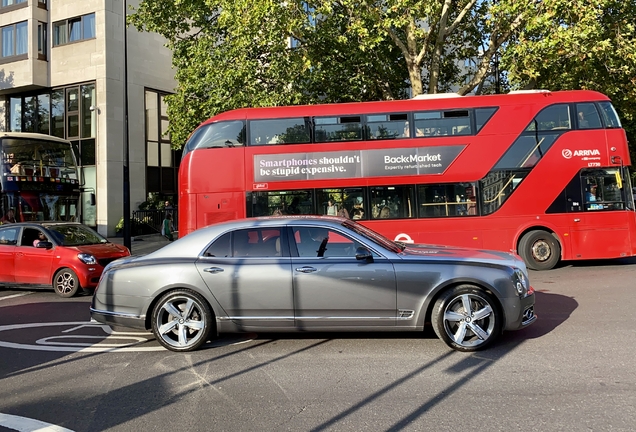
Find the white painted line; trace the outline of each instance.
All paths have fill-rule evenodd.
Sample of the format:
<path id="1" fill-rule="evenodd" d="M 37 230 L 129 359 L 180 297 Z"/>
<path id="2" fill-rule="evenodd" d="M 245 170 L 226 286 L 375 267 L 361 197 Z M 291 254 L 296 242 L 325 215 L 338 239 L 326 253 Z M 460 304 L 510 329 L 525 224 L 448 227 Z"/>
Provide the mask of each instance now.
<path id="1" fill-rule="evenodd" d="M 33 419 L 12 415 L 0 413 L 0 426 L 21 432 L 73 432 L 72 430 L 48 423 Z"/>
<path id="2" fill-rule="evenodd" d="M 28 295 L 33 293 L 31 292 L 27 292 L 25 293 L 21 293 L 7 296 L 3 297 L 0 297 L 0 301 L 9 299 L 18 297 Z"/>

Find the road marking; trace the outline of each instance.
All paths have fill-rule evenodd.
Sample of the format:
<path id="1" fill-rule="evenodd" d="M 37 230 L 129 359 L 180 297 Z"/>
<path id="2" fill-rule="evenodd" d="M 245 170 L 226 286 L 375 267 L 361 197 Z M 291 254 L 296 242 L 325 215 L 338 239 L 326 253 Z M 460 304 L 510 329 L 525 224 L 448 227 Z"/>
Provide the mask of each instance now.
<path id="1" fill-rule="evenodd" d="M 21 293 L 7 296 L 3 297 L 0 297 L 0 301 L 9 299 L 13 298 L 28 295 L 33 293 L 31 292 L 27 292 L 25 293 Z"/>
<path id="2" fill-rule="evenodd" d="M 21 432 L 73 432 L 72 430 L 48 423 L 33 419 L 12 415 L 0 413 L 0 426 Z"/>

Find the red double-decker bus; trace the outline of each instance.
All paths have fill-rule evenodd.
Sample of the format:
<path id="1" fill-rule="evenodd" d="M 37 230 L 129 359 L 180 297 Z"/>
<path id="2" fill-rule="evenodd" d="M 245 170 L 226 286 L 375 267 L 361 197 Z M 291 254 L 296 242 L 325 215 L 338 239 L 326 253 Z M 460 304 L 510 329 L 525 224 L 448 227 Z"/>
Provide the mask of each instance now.
<path id="1" fill-rule="evenodd" d="M 560 260 L 614 258 L 636 255 L 636 217 L 628 168 L 630 161 L 626 134 L 610 101 L 605 95 L 592 91 L 529 91 L 502 95 L 472 96 L 442 95 L 395 101 L 240 109 L 218 115 L 201 124 L 185 145 L 179 176 L 179 233 L 183 235 L 214 222 L 243 217 L 282 214 L 329 214 L 353 218 L 396 241 L 451 245 L 518 252 L 532 270 L 552 269 Z"/>

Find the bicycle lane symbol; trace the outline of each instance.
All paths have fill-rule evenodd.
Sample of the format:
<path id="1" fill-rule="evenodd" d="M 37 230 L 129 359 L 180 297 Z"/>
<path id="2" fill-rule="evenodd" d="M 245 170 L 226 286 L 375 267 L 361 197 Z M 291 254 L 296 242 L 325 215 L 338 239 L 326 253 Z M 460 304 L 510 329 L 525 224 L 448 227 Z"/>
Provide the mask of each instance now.
<path id="1" fill-rule="evenodd" d="M 88 353 L 119 352 L 160 351 L 166 350 L 162 346 L 146 347 L 138 346 L 154 338 L 150 332 L 121 332 L 112 330 L 110 326 L 92 322 L 83 322 L 61 322 L 17 324 L 0 326 L 0 347 L 41 351 L 66 352 L 84 352 Z M 33 344 L 13 342 L 2 340 L 2 332 L 11 332 L 42 327 L 72 327 L 61 331 L 61 334 L 55 334 L 36 340 Z M 89 335 L 80 333 L 83 328 L 100 329 L 104 332 L 104 336 L 93 334 Z"/>

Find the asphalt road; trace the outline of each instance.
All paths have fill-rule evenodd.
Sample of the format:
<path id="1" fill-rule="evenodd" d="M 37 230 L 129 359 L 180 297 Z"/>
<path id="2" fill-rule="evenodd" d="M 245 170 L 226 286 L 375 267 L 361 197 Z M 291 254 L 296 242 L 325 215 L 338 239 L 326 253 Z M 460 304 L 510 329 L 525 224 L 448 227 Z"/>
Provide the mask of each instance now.
<path id="1" fill-rule="evenodd" d="M 225 336 L 195 353 L 177 354 L 162 349 L 149 333 L 89 325 L 89 296 L 62 299 L 47 291 L 36 292 L 0 290 L 0 430 L 26 430 L 30 418 L 74 431 L 147 431 L 154 430 L 227 431 L 456 431 L 461 430 L 510 431 L 633 431 L 636 412 L 636 359 L 635 331 L 628 319 L 636 308 L 636 260 L 577 263 L 546 272 L 531 272 L 531 282 L 537 290 L 537 322 L 527 329 L 506 334 L 493 348 L 474 354 L 455 353 L 434 337 L 410 334 L 361 334 L 255 335 Z"/>

